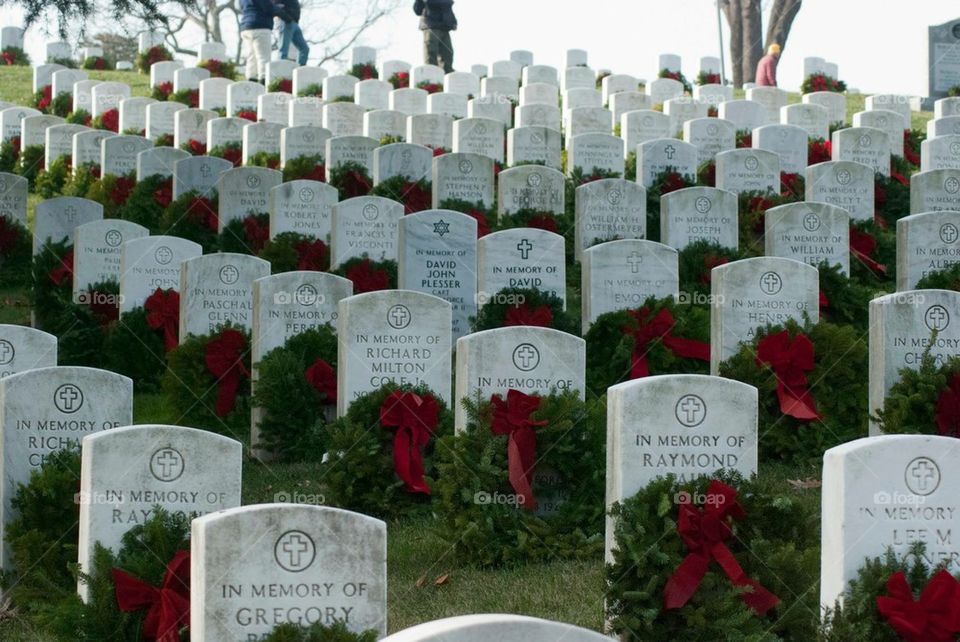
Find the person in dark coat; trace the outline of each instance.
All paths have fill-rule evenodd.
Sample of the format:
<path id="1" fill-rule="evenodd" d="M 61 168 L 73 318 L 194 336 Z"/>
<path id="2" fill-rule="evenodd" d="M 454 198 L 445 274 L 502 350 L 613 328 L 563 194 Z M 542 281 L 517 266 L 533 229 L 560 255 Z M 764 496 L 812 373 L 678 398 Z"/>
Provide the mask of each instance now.
<path id="1" fill-rule="evenodd" d="M 299 24 L 301 9 L 299 0 L 278 0 L 282 3 L 278 5 L 278 15 L 283 22 L 283 27 L 279 55 L 282 60 L 287 59 L 291 42 L 298 49 L 298 64 L 302 66 L 307 64 L 309 53 L 309 48 Z"/>
<path id="2" fill-rule="evenodd" d="M 450 35 L 450 31 L 457 29 L 457 21 L 452 8 L 454 0 L 415 0 L 414 13 L 420 17 L 420 29 L 424 34 L 424 56 L 426 64 L 441 66 L 448 73 L 453 71 L 453 49 Z"/>
<path id="3" fill-rule="evenodd" d="M 271 52 L 271 38 L 274 18 L 278 8 L 269 0 L 238 0 L 241 14 L 239 29 L 241 38 L 244 43 L 247 52 L 246 65 L 246 76 L 247 80 L 262 82 L 265 76 L 266 65 L 269 61 Z"/>

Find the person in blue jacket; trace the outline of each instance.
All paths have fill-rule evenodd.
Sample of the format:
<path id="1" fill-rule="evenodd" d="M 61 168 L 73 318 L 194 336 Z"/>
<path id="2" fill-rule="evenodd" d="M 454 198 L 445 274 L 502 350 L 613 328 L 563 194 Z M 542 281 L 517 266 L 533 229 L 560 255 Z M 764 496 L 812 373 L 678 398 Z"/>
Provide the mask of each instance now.
<path id="1" fill-rule="evenodd" d="M 452 10 L 453 0 L 415 0 L 414 13 L 420 17 L 420 29 L 424 34 L 424 55 L 426 64 L 441 66 L 448 73 L 453 71 L 453 49 L 450 35 L 450 31 L 457 29 L 457 20 Z"/>
<path id="2" fill-rule="evenodd" d="M 283 27 L 279 55 L 282 60 L 287 59 L 291 42 L 298 49 L 298 64 L 302 66 L 307 64 L 309 53 L 309 48 L 299 24 L 301 9 L 299 0 L 279 0 L 278 15 L 283 22 Z"/>
<path id="3" fill-rule="evenodd" d="M 241 11 L 240 26 L 240 35 L 247 51 L 246 64 L 246 79 L 252 81 L 263 82 L 266 66 L 269 61 L 271 53 L 271 40 L 274 17 L 280 9 L 269 0 L 239 0 L 239 6 Z"/>

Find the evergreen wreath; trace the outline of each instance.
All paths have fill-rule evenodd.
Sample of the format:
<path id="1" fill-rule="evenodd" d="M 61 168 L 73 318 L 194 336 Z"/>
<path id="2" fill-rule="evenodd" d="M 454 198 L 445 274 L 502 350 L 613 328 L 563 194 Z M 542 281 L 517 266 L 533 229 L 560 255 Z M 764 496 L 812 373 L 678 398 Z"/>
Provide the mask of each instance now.
<path id="1" fill-rule="evenodd" d="M 138 53 L 135 60 L 135 66 L 140 73 L 149 75 L 151 67 L 154 63 L 173 60 L 173 54 L 163 45 L 155 45 L 147 50 Z"/>
<path id="2" fill-rule="evenodd" d="M 487 207 L 480 202 L 474 203 L 458 199 L 445 199 L 439 203 L 438 209 L 447 209 L 463 213 L 474 218 L 477 222 L 477 233 L 478 239 L 494 231 L 496 222 L 496 210 L 492 207 Z"/>
<path id="3" fill-rule="evenodd" d="M 535 289 L 505 288 L 494 294 L 479 310 L 477 316 L 471 319 L 471 328 L 473 332 L 518 325 L 526 325 L 552 328 L 580 337 L 580 323 L 578 318 L 563 309 L 563 301 L 552 293 Z"/>
<path id="4" fill-rule="evenodd" d="M 72 196 L 84 198 L 94 183 L 99 180 L 101 173 L 101 169 L 99 164 L 91 163 L 85 163 L 68 171 L 67 176 L 60 193 L 66 196 Z"/>
<path id="5" fill-rule="evenodd" d="M 217 250 L 219 227 L 219 220 L 217 198 L 214 194 L 211 198 L 201 196 L 195 191 L 190 191 L 180 196 L 167 207 L 160 219 L 160 233 L 175 236 L 196 242 L 202 246 L 204 255 Z"/>
<path id="6" fill-rule="evenodd" d="M 124 207 L 133 194 L 137 184 L 134 172 L 124 176 L 108 174 L 90 184 L 86 192 L 83 196 L 99 203 L 104 207 L 104 219 L 122 218 Z"/>
<path id="7" fill-rule="evenodd" d="M 322 98 L 322 84 L 318 83 L 309 84 L 298 92 L 298 97 L 313 97 Z"/>
<path id="8" fill-rule="evenodd" d="M 355 161 L 350 161 L 340 164 L 333 168 L 327 170 L 329 184 L 337 189 L 339 193 L 339 202 L 355 197 L 368 195 L 373 188 L 373 183 L 365 166 Z"/>
<path id="9" fill-rule="evenodd" d="M 707 361 L 678 354 L 665 345 L 660 331 L 669 327 L 669 336 L 699 342 L 709 349 L 710 331 L 710 311 L 702 306 L 677 304 L 672 297 L 661 298 L 649 297 L 639 308 L 606 313 L 597 318 L 586 334 L 586 380 L 588 389 L 601 394 L 611 386 L 631 379 L 635 357 L 643 355 L 649 375 L 676 374 L 709 374 L 709 352 Z M 648 341 L 644 347 L 637 344 L 637 331 L 644 327 L 650 328 Z M 656 318 L 668 314 L 670 323 L 664 323 L 664 328 L 656 328 Z"/>
<path id="10" fill-rule="evenodd" d="M 0 171 L 11 173 L 15 171 L 20 152 L 20 136 L 15 136 L 0 143 Z"/>
<path id="11" fill-rule="evenodd" d="M 58 337 L 58 362 L 62 365 L 78 365 L 96 367 L 101 365 L 103 340 L 109 323 L 116 319 L 116 306 L 100 303 L 101 298 L 115 299 L 119 289 L 116 282 L 99 282 L 90 286 L 85 293 L 87 302 L 74 301 L 72 283 L 73 250 L 71 244 L 64 240 L 56 243 L 47 242 L 33 261 L 33 286 L 31 290 L 35 327 Z"/>
<path id="12" fill-rule="evenodd" d="M 458 434 L 442 437 L 434 448 L 438 478 L 433 488 L 434 511 L 439 521 L 439 532 L 454 548 L 457 558 L 483 566 L 495 566 L 552 559 L 591 558 L 603 548 L 605 409 L 600 401 L 585 403 L 576 392 L 567 391 L 542 397 L 536 410 L 528 415 L 527 423 L 535 424 L 536 445 L 535 460 L 542 473 L 553 482 L 554 493 L 545 493 L 542 483 L 533 475 L 532 491 L 549 514 L 540 515 L 519 506 L 519 495 L 511 484 L 508 463 L 508 436 L 495 434 L 491 430 L 496 414 L 493 400 L 463 399 L 469 416 L 467 428 Z"/>
<path id="13" fill-rule="evenodd" d="M 236 76 L 236 65 L 232 61 L 226 60 L 209 59 L 209 60 L 200 61 L 196 66 L 207 69 L 210 73 L 211 77 L 217 77 L 226 78 L 230 80 L 234 80 Z"/>
<path id="14" fill-rule="evenodd" d="M 317 154 L 304 156 L 287 160 L 282 169 L 283 173 L 283 182 L 289 182 L 295 180 L 314 180 L 320 182 L 326 182 L 326 174 L 323 156 Z"/>
<path id="15" fill-rule="evenodd" d="M 337 338 L 330 325 L 322 325 L 291 337 L 285 345 L 269 351 L 257 365 L 257 382 L 253 405 L 262 411 L 259 425 L 260 443 L 252 445 L 268 451 L 286 460 L 299 461 L 320 461 L 328 439 L 324 426 L 335 414 L 336 392 Z"/>
<path id="16" fill-rule="evenodd" d="M 33 183 L 34 190 L 43 200 L 50 199 L 63 194 L 64 187 L 71 173 L 71 162 L 69 156 L 59 156 L 51 162 L 49 167 L 46 167 L 38 172 Z"/>
<path id="17" fill-rule="evenodd" d="M 250 334 L 226 324 L 210 335 L 190 335 L 166 355 L 168 367 L 161 381 L 165 402 L 178 424 L 207 429 L 240 440 L 249 431 L 250 401 L 249 375 L 250 371 Z M 222 348 L 225 353 L 211 369 L 212 354 Z M 229 390 L 232 383 L 236 383 L 235 394 L 232 399 Z M 217 365 L 226 369 L 226 374 L 218 374 Z"/>
<path id="18" fill-rule="evenodd" d="M 207 155 L 224 159 L 230 161 L 234 167 L 240 167 L 242 164 L 242 144 L 238 142 L 228 142 L 214 147 L 208 150 Z"/>
<path id="19" fill-rule="evenodd" d="M 87 642 L 125 642 L 143 640 L 149 637 L 145 627 L 148 608 L 126 612 L 119 607 L 115 572 L 120 571 L 133 579 L 156 588 L 164 586 L 168 569 L 180 556 L 190 551 L 190 518 L 184 515 L 170 514 L 157 505 L 145 522 L 132 528 L 123 536 L 120 550 L 116 554 L 96 543 L 91 567 L 79 577 L 88 586 L 89 598 L 85 605 L 76 594 L 58 604 L 50 620 L 48 629 L 65 639 Z M 181 577 L 174 577 L 177 593 L 189 595 L 189 586 L 183 585 Z M 187 626 L 189 621 L 181 620 L 180 640 L 188 640 Z"/>
<path id="20" fill-rule="evenodd" d="M 791 465 L 819 465 L 825 450 L 867 434 L 867 382 L 863 374 L 868 368 L 868 349 L 855 328 L 823 322 L 802 325 L 792 321 L 782 326 L 757 327 L 753 340 L 742 343 L 738 351 L 720 365 L 719 375 L 757 387 L 759 397 L 759 455 L 761 461 L 783 461 Z M 808 363 L 801 348 L 806 336 L 812 346 L 812 357 Z M 770 359 L 765 358 L 764 340 L 769 338 Z M 794 404 L 793 417 L 784 410 Z M 776 354 L 777 347 L 782 348 L 782 354 Z M 809 417 L 811 409 L 817 417 Z M 778 346 L 777 339 L 786 341 Z"/>
<path id="21" fill-rule="evenodd" d="M 32 253 L 32 239 L 29 231 L 18 221 L 5 215 L 0 215 L 0 282 L 7 286 L 21 286 L 27 284 L 31 279 Z"/>
<path id="22" fill-rule="evenodd" d="M 815 639 L 819 607 L 816 587 L 820 572 L 819 491 L 790 491 L 759 478 L 747 480 L 735 474 L 719 472 L 712 481 L 708 476 L 681 485 L 673 476 L 658 478 L 634 495 L 613 507 L 615 549 L 612 563 L 606 566 L 606 615 L 613 631 L 626 641 L 657 640 L 691 641 L 714 640 L 769 642 L 780 640 L 806 642 Z M 707 570 L 692 596 L 681 606 L 667 607 L 668 582 L 691 551 L 678 529 L 686 524 L 683 511 L 714 512 L 725 508 L 730 512 L 720 520 L 732 531 L 732 536 L 720 542 L 742 569 L 744 576 L 779 598 L 779 605 L 762 617 L 746 604 L 744 596 L 762 595 L 759 589 L 747 594 L 742 586 L 736 586 L 716 562 L 708 558 Z M 737 492 L 733 498 L 742 513 L 728 503 L 732 498 L 718 492 L 717 481 Z"/>
<path id="23" fill-rule="evenodd" d="M 338 622 L 330 626 L 326 626 L 318 622 L 308 627 L 302 627 L 289 623 L 279 625 L 268 635 L 263 638 L 264 642 L 377 642 L 379 632 L 372 630 L 357 634 L 349 630 L 344 623 Z"/>
<path id="24" fill-rule="evenodd" d="M 10 66 L 30 66 L 30 61 L 29 57 L 23 49 L 15 46 L 9 46 L 4 48 L 0 54 L 5 65 Z"/>
<path id="25" fill-rule="evenodd" d="M 117 323 L 112 325 L 108 331 L 103 347 L 103 362 L 106 369 L 132 378 L 136 392 L 143 393 L 159 393 L 161 379 L 166 369 L 166 353 L 163 334 L 152 328 L 147 321 L 148 312 L 142 306 L 121 315 Z"/>
<path id="26" fill-rule="evenodd" d="M 6 526 L 5 536 L 11 553 L 12 568 L 3 573 L 3 584 L 8 598 L 20 609 L 30 615 L 50 612 L 52 604 L 74 595 L 76 590 L 76 579 L 71 570 L 77 559 L 79 504 L 76 500 L 80 487 L 81 452 L 77 446 L 50 453 L 40 468 L 32 471 L 28 482 L 17 487 L 12 503 L 17 515 Z"/>
<path id="27" fill-rule="evenodd" d="M 820 319 L 836 324 L 851 325 L 863 334 L 867 332 L 869 303 L 875 292 L 867 286 L 843 274 L 839 265 L 829 265 L 825 262 L 818 264 L 820 292 Z"/>
<path id="28" fill-rule="evenodd" d="M 412 387 L 390 383 L 361 396 L 350 404 L 346 416 L 326 425 L 329 458 L 324 465 L 324 481 L 328 503 L 343 508 L 386 519 L 424 510 L 429 507 L 432 489 L 436 487 L 436 465 L 437 439 L 453 434 L 453 415 L 436 393 L 424 386 Z M 410 489 L 399 475 L 398 460 L 409 461 L 397 447 L 401 443 L 421 461 L 422 475 Z M 409 408 L 415 408 L 417 400 L 422 403 L 417 411 L 405 412 Z"/>
<path id="29" fill-rule="evenodd" d="M 370 194 L 387 198 L 403 204 L 405 215 L 432 209 L 432 182 L 423 178 L 413 181 L 404 176 L 394 176 L 378 184 L 372 188 Z"/>
<path id="30" fill-rule="evenodd" d="M 365 254 L 361 257 L 355 257 L 347 260 L 331 272 L 337 275 L 344 277 L 352 281 L 354 294 L 360 294 L 373 291 L 396 289 L 398 281 L 397 268 L 397 262 L 392 260 L 374 261 Z"/>
<path id="31" fill-rule="evenodd" d="M 157 235 L 161 233 L 161 219 L 165 209 L 171 204 L 172 194 L 172 178 L 159 175 L 151 175 L 136 182 L 120 212 L 120 218 L 139 224 L 149 229 L 151 235 Z"/>
<path id="32" fill-rule="evenodd" d="M 253 214 L 248 214 L 242 218 L 235 218 L 225 225 L 219 235 L 217 246 L 219 252 L 238 253 L 259 256 L 264 247 L 269 240 L 269 232 L 270 214 L 257 212 Z"/>
<path id="33" fill-rule="evenodd" d="M 889 177 L 879 174 L 875 174 L 874 209 L 875 213 L 874 219 L 878 225 L 885 229 L 896 230 L 896 220 L 910 213 L 910 192 L 909 181 L 904 175 L 892 170 Z"/>
<path id="34" fill-rule="evenodd" d="M 843 606 L 838 602 L 824 614 L 817 640 L 821 642 L 901 642 L 905 640 L 931 642 L 953 641 L 957 639 L 957 631 L 940 630 L 938 638 L 932 628 L 924 627 L 914 631 L 915 637 L 900 636 L 883 615 L 877 599 L 891 597 L 891 585 L 908 590 L 911 600 L 920 595 L 936 576 L 943 571 L 942 567 L 928 568 L 924 562 L 926 547 L 924 542 L 915 542 L 907 555 L 897 556 L 892 548 L 888 548 L 883 556 L 865 560 L 855 579 L 851 580 L 844 594 Z M 954 613 L 958 607 L 956 593 L 954 593 L 952 608 L 930 604 L 940 615 Z M 940 598 L 949 595 L 949 591 L 939 591 Z M 953 584 L 946 578 L 940 577 L 937 581 L 947 580 L 946 585 Z"/>
<path id="35" fill-rule="evenodd" d="M 960 357 L 953 357 L 941 363 L 932 356 L 929 348 L 924 352 L 919 370 L 904 368 L 900 370 L 900 378 L 886 395 L 883 406 L 877 413 L 877 420 L 884 434 L 930 434 L 960 437 Z M 937 341 L 936 336 L 931 336 L 931 346 Z"/>
<path id="36" fill-rule="evenodd" d="M 895 279 L 896 257 L 896 234 L 880 224 L 868 221 L 851 222 L 850 229 L 850 276 L 862 284 L 877 287 L 892 285 Z"/>
<path id="37" fill-rule="evenodd" d="M 329 271 L 330 263 L 330 252 L 326 243 L 322 240 L 294 232 L 283 232 L 266 242 L 263 248 L 259 253 L 259 257 L 270 262 L 274 274 L 293 271 Z"/>
<path id="38" fill-rule="evenodd" d="M 919 280 L 914 289 L 943 289 L 956 291 L 960 291 L 960 263 L 956 263 L 947 268 L 931 272 Z"/>
<path id="39" fill-rule="evenodd" d="M 711 291 L 711 272 L 714 268 L 742 258 L 738 251 L 722 246 L 717 243 L 701 239 L 690 244 L 680 251 L 678 259 L 679 277 L 679 286 L 680 292 L 685 293 L 689 301 L 694 305 L 707 305 Z"/>
<path id="40" fill-rule="evenodd" d="M 660 200 L 663 195 L 677 190 L 695 186 L 697 182 L 697 176 L 682 174 L 673 167 L 668 167 L 655 176 L 652 185 L 646 189 L 647 201 L 647 239 L 659 241 L 661 236 L 660 225 Z"/>
<path id="41" fill-rule="evenodd" d="M 45 162 L 45 149 L 43 145 L 32 145 L 20 149 L 16 159 L 16 163 L 13 172 L 27 179 L 31 187 L 31 191 L 36 191 L 35 187 L 35 183 L 38 173 L 43 170 Z"/>
<path id="42" fill-rule="evenodd" d="M 246 165 L 254 167 L 263 167 L 278 170 L 280 169 L 280 156 L 279 152 L 260 151 L 248 158 Z"/>

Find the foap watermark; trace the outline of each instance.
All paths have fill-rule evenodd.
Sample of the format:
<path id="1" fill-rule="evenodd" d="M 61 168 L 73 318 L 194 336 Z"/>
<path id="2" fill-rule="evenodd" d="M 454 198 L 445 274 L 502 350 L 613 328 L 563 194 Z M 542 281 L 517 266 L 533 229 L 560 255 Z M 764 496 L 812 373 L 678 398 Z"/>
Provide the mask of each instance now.
<path id="1" fill-rule="evenodd" d="M 74 494 L 74 501 L 75 505 L 85 505 L 89 506 L 98 505 L 108 505 L 116 507 L 120 506 L 123 502 L 123 493 L 120 491 L 114 491 L 109 490 L 101 492 L 80 491 Z"/>
<path id="2" fill-rule="evenodd" d="M 874 494 L 873 499 L 874 504 L 880 506 L 913 506 L 926 504 L 926 496 L 916 495 L 910 493 L 879 491 Z"/>
<path id="3" fill-rule="evenodd" d="M 287 503 L 313 505 L 325 505 L 325 495 L 318 493 L 305 493 L 298 491 L 280 491 L 275 493 L 273 499 L 274 503 Z"/>
<path id="4" fill-rule="evenodd" d="M 483 491 L 478 491 L 474 496 L 474 503 L 478 505 L 504 505 L 516 507 L 520 505 L 520 496 L 515 494 L 507 494 L 498 492 L 490 493 Z"/>
<path id="5" fill-rule="evenodd" d="M 490 293 L 482 291 L 478 291 L 475 296 L 475 301 L 477 305 L 495 304 L 496 305 L 508 305 L 519 306 L 524 304 L 526 299 L 525 295 L 517 293 L 506 293 L 500 292 L 494 293 Z"/>
<path id="6" fill-rule="evenodd" d="M 321 306 L 325 304 L 326 300 L 325 294 L 312 285 L 308 284 L 303 284 L 294 290 L 290 291 L 281 290 L 274 293 L 273 298 L 273 304 L 279 306 L 293 306 L 306 307 Z"/>
<path id="7" fill-rule="evenodd" d="M 123 295 L 93 291 L 82 291 L 77 293 L 74 298 L 74 303 L 78 305 L 95 306 L 105 306 L 118 307 L 123 304 L 124 299 Z"/>
<path id="8" fill-rule="evenodd" d="M 678 505 L 711 506 L 721 506 L 726 502 L 726 497 L 721 494 L 702 493 L 696 492 L 692 493 L 685 491 L 680 491 L 674 495 L 674 503 Z"/>
<path id="9" fill-rule="evenodd" d="M 926 297 L 922 291 L 911 291 L 890 293 L 884 292 L 874 292 L 873 299 L 880 299 L 880 303 L 887 305 L 924 305 L 926 301 Z"/>
<path id="10" fill-rule="evenodd" d="M 725 299 L 724 295 L 716 295 L 699 292 L 694 292 L 680 291 L 677 298 L 677 303 L 681 305 L 705 305 L 709 306 L 714 304 L 723 305 Z"/>

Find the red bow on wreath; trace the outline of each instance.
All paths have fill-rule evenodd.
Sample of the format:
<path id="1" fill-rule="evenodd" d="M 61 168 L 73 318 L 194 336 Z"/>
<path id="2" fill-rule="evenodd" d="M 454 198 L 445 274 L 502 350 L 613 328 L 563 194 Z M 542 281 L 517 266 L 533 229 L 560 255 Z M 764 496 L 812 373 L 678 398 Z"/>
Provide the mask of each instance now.
<path id="1" fill-rule="evenodd" d="M 58 265 L 49 272 L 49 278 L 55 285 L 59 286 L 66 282 L 71 282 L 73 277 L 73 250 L 69 250 L 61 258 Z"/>
<path id="2" fill-rule="evenodd" d="M 302 240 L 297 243 L 294 248 L 297 254 L 297 270 L 316 271 L 323 271 L 328 253 L 327 245 L 320 239 L 313 240 Z"/>
<path id="3" fill-rule="evenodd" d="M 19 238 L 19 230 L 10 218 L 9 220 L 6 216 L 0 215 L 0 257 L 4 256 L 10 252 L 15 246 Z"/>
<path id="4" fill-rule="evenodd" d="M 551 327 L 553 320 L 553 315 L 551 310 L 548 306 L 544 305 L 533 308 L 525 303 L 519 305 L 511 306 L 507 309 L 504 320 L 504 326 L 526 326 Z"/>
<path id="5" fill-rule="evenodd" d="M 535 463 L 536 449 L 536 435 L 534 427 L 547 425 L 547 421 L 533 421 L 530 416 L 539 409 L 542 399 L 537 396 L 527 395 L 515 389 L 509 389 L 505 402 L 498 393 L 491 397 L 493 409 L 492 433 L 498 435 L 508 435 L 508 466 L 510 483 L 518 497 L 518 505 L 530 511 L 537 509 L 532 487 L 532 476 Z"/>
<path id="6" fill-rule="evenodd" d="M 649 367 L 647 357 L 650 343 L 659 338 L 664 346 L 678 357 L 709 361 L 709 343 L 672 336 L 671 332 L 676 322 L 667 308 L 663 308 L 651 319 L 652 311 L 646 307 L 637 310 L 628 311 L 628 315 L 636 321 L 637 327 L 624 327 L 624 333 L 633 335 L 634 345 L 631 361 L 631 380 L 649 376 Z"/>
<path id="7" fill-rule="evenodd" d="M 180 638 L 179 630 L 189 624 L 190 592 L 190 552 L 179 550 L 168 564 L 162 586 L 158 589 L 119 569 L 113 569 L 112 574 L 117 602 L 121 611 L 130 612 L 148 608 L 142 629 L 142 640 L 149 642 L 179 642 Z"/>
<path id="8" fill-rule="evenodd" d="M 208 370 L 218 381 L 218 392 L 215 407 L 216 416 L 223 417 L 229 414 L 235 407 L 238 390 L 243 377 L 249 377 L 249 373 L 243 365 L 243 351 L 246 346 L 246 339 L 242 333 L 234 329 L 227 328 L 222 331 L 219 337 L 212 340 L 207 344 L 205 355 L 205 363 Z"/>
<path id="9" fill-rule="evenodd" d="M 948 386 L 938 397 L 936 409 L 936 421 L 939 434 L 946 436 L 960 437 L 960 374 L 954 374 Z"/>
<path id="10" fill-rule="evenodd" d="M 353 282 L 354 288 L 353 293 L 357 294 L 388 289 L 389 285 L 389 274 L 384 270 L 376 268 L 369 259 L 365 258 L 346 271 L 346 277 Z"/>
<path id="11" fill-rule="evenodd" d="M 306 380 L 316 391 L 324 395 L 324 403 L 329 404 L 335 403 L 337 398 L 337 384 L 335 371 L 331 365 L 322 358 L 318 358 L 312 365 L 307 368 L 304 374 Z"/>
<path id="12" fill-rule="evenodd" d="M 886 274 L 887 269 L 885 265 L 878 263 L 872 256 L 877 246 L 877 242 L 875 237 L 869 233 L 863 232 L 852 226 L 849 233 L 850 237 L 849 243 L 851 253 L 853 257 L 861 262 L 869 269 L 875 273 L 880 274 Z"/>
<path id="13" fill-rule="evenodd" d="M 757 348 L 756 361 L 757 365 L 769 365 L 777 378 L 777 390 L 781 411 L 786 415 L 802 420 L 820 419 L 815 402 L 807 389 L 806 373 L 814 368 L 814 345 L 804 333 L 798 333 L 791 342 L 788 332 L 785 330 L 778 333 L 769 335 L 760 341 Z"/>
<path id="14" fill-rule="evenodd" d="M 940 570 L 930 581 L 921 593 L 919 601 L 914 602 L 914 597 L 903 572 L 894 573 L 887 581 L 887 596 L 877 596 L 876 601 L 879 612 L 905 642 L 953 642 L 960 631 L 960 584 L 948 571 Z"/>
<path id="15" fill-rule="evenodd" d="M 144 304 L 147 324 L 151 329 L 163 331 L 165 349 L 166 353 L 178 346 L 179 306 L 179 294 L 172 290 L 165 292 L 158 287 L 146 300 Z"/>
<path id="16" fill-rule="evenodd" d="M 380 421 L 383 426 L 397 428 L 393 444 L 393 455 L 395 470 L 398 476 L 404 483 L 407 492 L 414 493 L 430 494 L 430 489 L 424 478 L 424 467 L 421 450 L 428 442 L 439 421 L 439 406 L 435 398 L 430 395 L 421 396 L 411 392 L 395 391 L 386 398 L 380 408 Z"/>
<path id="17" fill-rule="evenodd" d="M 689 503 L 681 504 L 679 512 L 677 531 L 690 551 L 671 576 L 664 588 L 664 609 L 675 609 L 683 607 L 695 594 L 709 567 L 711 560 L 716 561 L 733 585 L 739 587 L 750 587 L 752 591 L 741 593 L 740 598 L 758 615 L 762 615 L 777 605 L 781 600 L 754 580 L 748 577 L 724 542 L 732 536 L 731 521 L 746 518 L 746 513 L 736 501 L 737 493 L 735 489 L 717 480 L 712 480 L 708 488 L 705 507 L 701 509 Z"/>

